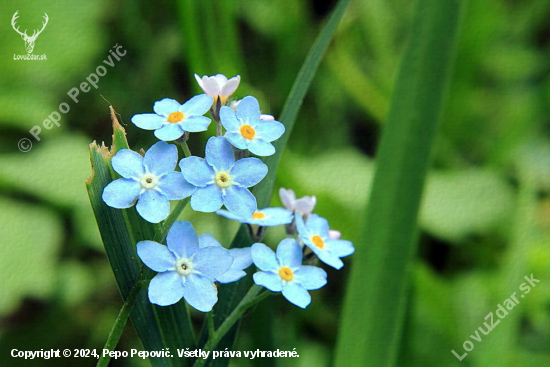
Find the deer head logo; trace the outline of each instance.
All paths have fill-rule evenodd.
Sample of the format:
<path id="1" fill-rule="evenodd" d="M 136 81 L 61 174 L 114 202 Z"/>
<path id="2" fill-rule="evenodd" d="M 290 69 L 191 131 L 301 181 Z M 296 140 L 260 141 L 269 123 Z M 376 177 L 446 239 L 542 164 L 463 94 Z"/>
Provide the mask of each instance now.
<path id="1" fill-rule="evenodd" d="M 16 20 L 19 16 L 18 17 L 18 12 L 17 10 L 13 17 L 11 23 L 14 30 L 21 35 L 21 36 L 25 42 L 25 46 L 27 51 L 27 53 L 32 53 L 36 39 L 41 32 L 43 31 L 47 24 L 49 19 L 46 13 L 45 14 L 44 19 L 45 17 L 45 22 L 43 22 L 43 25 L 41 30 L 34 30 L 32 36 L 28 36 L 26 33 L 26 29 L 24 33 L 19 31 L 19 27 L 16 28 Z"/>

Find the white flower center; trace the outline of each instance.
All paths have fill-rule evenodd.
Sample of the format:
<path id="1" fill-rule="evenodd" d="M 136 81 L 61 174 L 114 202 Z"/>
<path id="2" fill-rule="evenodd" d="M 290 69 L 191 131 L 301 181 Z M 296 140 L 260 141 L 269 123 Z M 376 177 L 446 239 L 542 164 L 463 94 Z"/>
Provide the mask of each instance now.
<path id="1" fill-rule="evenodd" d="M 151 173 L 148 173 L 143 175 L 140 181 L 140 184 L 143 189 L 148 190 L 154 189 L 158 184 L 159 182 L 159 178 Z"/>
<path id="2" fill-rule="evenodd" d="M 176 272 L 181 276 L 185 277 L 193 273 L 194 266 L 191 260 L 186 258 L 181 258 L 176 261 L 175 268 Z"/>
<path id="3" fill-rule="evenodd" d="M 214 180 L 217 186 L 223 189 L 227 188 L 227 187 L 231 186 L 232 182 L 232 178 L 230 174 L 224 171 L 220 171 L 215 174 Z"/>

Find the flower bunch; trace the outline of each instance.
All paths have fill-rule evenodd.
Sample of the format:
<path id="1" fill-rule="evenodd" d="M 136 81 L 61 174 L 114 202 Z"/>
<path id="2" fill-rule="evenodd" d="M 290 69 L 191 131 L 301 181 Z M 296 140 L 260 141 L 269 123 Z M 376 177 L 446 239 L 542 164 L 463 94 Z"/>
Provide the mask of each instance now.
<path id="1" fill-rule="evenodd" d="M 175 222 L 166 235 L 166 245 L 150 240 L 141 241 L 136 244 L 137 255 L 145 265 L 157 273 L 150 281 L 148 292 L 150 302 L 162 306 L 174 304 L 184 298 L 189 305 L 202 312 L 210 312 L 217 301 L 217 284 L 235 282 L 247 275 L 244 270 L 254 264 L 259 271 L 253 275 L 254 283 L 275 292 L 282 292 L 283 296 L 299 307 L 305 308 L 312 300 L 307 290 L 319 289 L 326 284 L 326 271 L 311 264 L 315 255 L 323 262 L 339 270 L 343 265 L 341 258 L 354 252 L 352 242 L 340 240 L 339 232 L 330 231 L 327 220 L 312 213 L 316 203 L 315 196 L 297 199 L 293 191 L 281 189 L 280 194 L 284 208 L 258 208 L 256 199 L 249 189 L 263 180 L 268 172 L 268 166 L 258 158 L 273 155 L 276 149 L 272 143 L 284 134 L 285 126 L 270 115 L 261 114 L 257 98 L 248 95 L 239 101 L 229 101 L 241 81 L 239 76 L 228 79 L 220 74 L 214 76 L 194 76 L 205 93 L 193 97 L 182 104 L 173 99 L 166 98 L 154 103 L 152 113 L 135 114 L 131 120 L 135 126 L 147 130 L 154 130 L 154 135 L 160 140 L 141 155 L 129 149 L 120 149 L 111 159 L 112 169 L 121 176 L 105 186 L 102 197 L 106 205 L 119 209 L 127 209 L 135 206 L 137 212 L 146 222 L 164 224 L 170 213 L 170 201 L 188 199 L 193 210 L 206 213 L 215 212 L 219 215 L 245 224 L 254 242 L 250 247 L 226 249 L 210 234 L 198 235 L 190 221 Z M 192 155 L 187 144 L 190 134 L 207 130 L 213 119 L 217 123 L 216 135 L 209 138 L 206 144 L 204 157 Z M 285 225 L 289 237 L 281 241 L 275 252 L 261 242 L 267 227 Z M 181 145 L 186 157 L 179 159 L 177 145 Z M 204 115 L 210 111 L 211 118 Z"/>

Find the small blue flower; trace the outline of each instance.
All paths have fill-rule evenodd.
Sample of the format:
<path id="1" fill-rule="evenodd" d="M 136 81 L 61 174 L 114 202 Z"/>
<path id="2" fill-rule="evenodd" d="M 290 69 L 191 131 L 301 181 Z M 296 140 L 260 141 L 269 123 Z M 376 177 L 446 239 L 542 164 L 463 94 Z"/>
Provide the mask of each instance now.
<path id="1" fill-rule="evenodd" d="M 305 224 L 300 215 L 296 215 L 296 223 L 299 236 L 303 243 L 311 249 L 318 257 L 323 262 L 339 270 L 344 264 L 340 258 L 351 255 L 355 250 L 352 243 L 346 240 L 334 239 L 329 235 L 329 226 L 327 220 L 315 214 L 309 216 Z"/>
<path id="2" fill-rule="evenodd" d="M 281 241 L 277 248 L 276 254 L 268 247 L 261 243 L 256 243 L 252 245 L 251 250 L 253 262 L 261 271 L 254 274 L 253 278 L 256 284 L 265 287 L 274 292 L 281 292 L 286 299 L 292 303 L 302 308 L 307 307 L 311 301 L 311 297 L 307 291 L 322 288 L 326 283 L 326 273 L 323 269 L 313 266 L 306 266 L 302 265 L 302 249 L 298 242 L 294 239 L 287 238 Z"/>
<path id="3" fill-rule="evenodd" d="M 207 143 L 205 151 L 206 159 L 193 156 L 182 159 L 179 164 L 183 175 L 186 181 L 197 187 L 191 198 L 191 206 L 193 210 L 203 212 L 213 212 L 220 209 L 223 204 L 231 212 L 240 217 L 251 217 L 257 208 L 256 198 L 247 188 L 256 185 L 266 176 L 268 169 L 266 165 L 257 158 L 246 158 L 235 161 L 232 147 L 224 137 L 210 137 Z"/>
<path id="4" fill-rule="evenodd" d="M 244 248 L 233 248 L 228 250 L 234 260 L 229 270 L 216 278 L 219 283 L 229 283 L 234 282 L 247 275 L 244 270 L 252 265 L 251 250 L 249 246 Z M 199 248 L 214 247 L 222 247 L 222 245 L 216 240 L 212 234 L 204 234 L 199 236 Z"/>
<path id="5" fill-rule="evenodd" d="M 193 97 L 182 105 L 173 99 L 166 98 L 156 102 L 153 107 L 155 113 L 138 114 L 133 116 L 131 120 L 135 125 L 143 129 L 150 130 L 155 130 L 154 134 L 159 140 L 170 141 L 175 140 L 181 137 L 185 131 L 192 132 L 199 132 L 207 130 L 211 120 L 203 115 L 209 110 L 213 102 L 213 98 L 205 94 L 201 94 Z"/>
<path id="6" fill-rule="evenodd" d="M 120 149 L 111 160 L 113 169 L 122 176 L 105 187 L 102 197 L 105 203 L 112 207 L 120 209 L 130 208 L 137 202 L 136 208 L 139 214 L 147 221 L 153 223 L 158 223 L 168 216 L 170 209 L 169 200 L 180 200 L 191 195 L 194 191 L 195 187 L 186 182 L 180 172 L 174 171 L 178 158 L 176 146 L 163 142 L 157 142 L 146 152 L 144 158 L 139 154 L 128 149 Z"/>
<path id="7" fill-rule="evenodd" d="M 259 156 L 269 156 L 275 153 L 275 149 L 271 142 L 279 138 L 284 133 L 285 129 L 283 124 L 275 120 L 269 121 L 260 119 L 260 110 L 258 102 L 253 96 L 246 96 L 237 106 L 236 111 L 226 106 L 222 106 L 220 112 L 221 123 L 227 131 L 225 136 L 231 144 L 240 149 L 247 149 L 252 153 Z"/>
<path id="8" fill-rule="evenodd" d="M 137 244 L 137 254 L 145 265 L 158 273 L 150 282 L 148 292 L 150 302 L 162 306 L 168 306 L 176 303 L 183 297 L 189 305 L 202 312 L 209 312 L 217 301 L 217 289 L 214 283 L 216 278 L 227 272 L 233 263 L 233 259 L 228 250 L 221 247 L 213 247 L 199 248 L 199 240 L 191 223 L 187 222 L 176 222 L 170 230 L 167 236 L 167 247 L 153 241 L 142 241 Z"/>
<path id="9" fill-rule="evenodd" d="M 264 227 L 277 226 L 291 223 L 294 218 L 294 213 L 290 210 L 277 207 L 267 208 L 255 211 L 251 217 L 245 218 L 239 217 L 228 211 L 221 209 L 215 212 L 219 215 L 232 220 L 236 220 L 242 223 L 261 226 Z"/>

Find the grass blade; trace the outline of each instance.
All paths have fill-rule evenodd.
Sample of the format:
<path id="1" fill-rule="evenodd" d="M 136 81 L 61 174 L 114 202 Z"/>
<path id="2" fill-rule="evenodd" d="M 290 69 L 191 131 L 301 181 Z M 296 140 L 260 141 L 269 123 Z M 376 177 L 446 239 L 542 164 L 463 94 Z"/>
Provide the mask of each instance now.
<path id="1" fill-rule="evenodd" d="M 377 167 L 367 210 L 365 231 L 362 243 L 358 244 L 354 256 L 342 318 L 335 362 L 336 366 L 394 366 L 398 355 L 409 282 L 409 275 L 416 251 L 417 215 L 430 154 L 442 109 L 454 56 L 454 52 L 463 0 L 418 0 L 413 26 L 408 46 L 405 50 L 377 156 Z"/>

